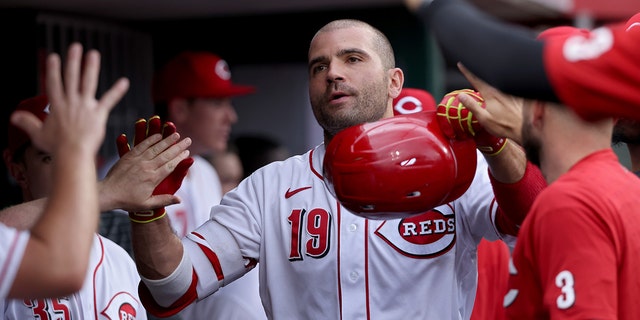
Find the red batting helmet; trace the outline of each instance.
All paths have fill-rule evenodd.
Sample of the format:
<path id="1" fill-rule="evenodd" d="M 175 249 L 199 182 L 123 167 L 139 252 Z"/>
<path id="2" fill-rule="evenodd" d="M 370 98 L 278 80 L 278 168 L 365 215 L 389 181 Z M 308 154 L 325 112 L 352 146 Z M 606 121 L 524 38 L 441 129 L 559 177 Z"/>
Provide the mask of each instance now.
<path id="1" fill-rule="evenodd" d="M 405 115 L 401 115 L 355 126 L 343 130 L 336 135 L 327 146 L 323 167 L 325 181 L 329 189 L 343 206 L 360 216 L 373 219 L 383 219 L 402 218 L 427 211 L 437 206 L 451 201 L 460 196 L 469 186 L 473 177 L 469 178 L 468 172 L 475 172 L 476 164 L 475 146 L 472 140 L 452 144 L 441 131 L 435 118 L 435 111 Z M 458 185 L 467 186 L 462 189 Z M 464 178 L 460 181 L 459 176 Z"/>

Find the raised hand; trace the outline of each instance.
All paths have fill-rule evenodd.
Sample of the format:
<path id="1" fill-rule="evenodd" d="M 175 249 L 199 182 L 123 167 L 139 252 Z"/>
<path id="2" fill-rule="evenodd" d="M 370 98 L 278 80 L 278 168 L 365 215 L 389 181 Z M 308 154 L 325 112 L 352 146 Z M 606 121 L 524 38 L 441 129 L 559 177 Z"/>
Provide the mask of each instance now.
<path id="1" fill-rule="evenodd" d="M 520 144 L 522 140 L 521 136 L 522 120 L 522 109 L 524 105 L 524 99 L 506 94 L 491 86 L 476 76 L 472 73 L 459 62 L 458 67 L 466 78 L 481 95 L 485 102 L 484 107 L 475 103 L 473 97 L 461 93 L 458 98 L 475 116 L 485 130 L 495 136 L 508 138 Z"/>
<path id="2" fill-rule="evenodd" d="M 43 150 L 56 154 L 58 150 L 65 146 L 80 146 L 95 154 L 103 142 L 109 113 L 126 92 L 129 86 L 129 81 L 125 78 L 119 79 L 98 101 L 95 96 L 98 83 L 98 76 L 100 69 L 100 53 L 95 50 L 87 51 L 83 68 L 81 68 L 83 49 L 80 44 L 74 43 L 69 47 L 64 74 L 64 85 L 62 80 L 60 55 L 54 53 L 49 55 L 47 59 L 46 87 L 49 100 L 51 105 L 47 119 L 44 123 L 33 114 L 26 111 L 16 111 L 11 118 L 12 123 L 21 128 L 30 136 L 33 144 Z"/>
<path id="3" fill-rule="evenodd" d="M 51 193 L 44 205 L 40 218 L 30 230 L 29 240 L 23 258 L 8 296 L 14 298 L 66 296 L 81 289 L 86 275 L 91 248 L 98 224 L 99 207 L 95 160 L 99 148 L 104 138 L 109 113 L 127 91 L 129 83 L 124 77 L 118 80 L 98 101 L 95 97 L 99 79 L 100 57 L 98 51 L 92 50 L 86 54 L 82 69 L 83 49 L 79 43 L 69 46 L 63 80 L 60 57 L 54 53 L 49 55 L 46 62 L 46 91 L 50 104 L 48 117 L 43 122 L 30 111 L 13 112 L 11 119 L 12 123 L 24 130 L 30 137 L 31 142 L 38 148 L 53 154 Z"/>
<path id="4" fill-rule="evenodd" d="M 167 122 L 162 125 L 159 116 L 153 116 L 147 121 L 144 119 L 140 119 L 135 123 L 134 148 L 155 135 L 162 135 L 165 140 L 176 133 L 176 126 L 171 122 Z M 181 160 L 169 174 L 153 189 L 152 196 L 159 195 L 173 195 L 180 187 L 183 180 L 187 173 L 189 168 L 193 163 L 194 159 L 189 157 Z M 165 215 L 164 205 L 150 210 L 129 210 L 130 219 L 134 222 L 141 223 L 150 222 L 158 219 Z M 127 141 L 126 135 L 122 134 L 117 138 L 116 142 L 119 154 L 121 158 L 126 156 L 131 149 Z"/>
<path id="5" fill-rule="evenodd" d="M 484 154 L 490 156 L 494 156 L 500 153 L 508 141 L 501 137 L 497 137 L 487 132 L 472 112 L 465 106 L 473 104 L 477 108 L 484 109 L 484 98 L 476 91 L 469 89 L 462 89 L 453 91 L 445 95 L 437 107 L 437 119 L 443 132 L 450 138 L 458 140 L 473 139 L 476 143 L 476 147 Z M 464 95 L 470 99 L 467 104 L 463 104 L 459 98 Z"/>

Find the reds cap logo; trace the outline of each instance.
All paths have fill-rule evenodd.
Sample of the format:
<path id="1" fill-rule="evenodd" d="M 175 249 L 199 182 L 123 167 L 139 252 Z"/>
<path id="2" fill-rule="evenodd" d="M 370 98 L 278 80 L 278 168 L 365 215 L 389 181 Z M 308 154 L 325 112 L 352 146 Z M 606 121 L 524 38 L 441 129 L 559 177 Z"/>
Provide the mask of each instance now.
<path id="1" fill-rule="evenodd" d="M 393 111 L 395 116 L 400 115 L 407 115 L 423 112 L 436 111 L 436 104 L 434 98 L 428 91 L 417 88 L 403 88 L 398 96 L 393 101 Z"/>
<path id="2" fill-rule="evenodd" d="M 399 100 L 394 106 L 394 112 L 396 115 L 401 114 L 411 114 L 420 112 L 424 110 L 424 109 L 420 100 L 413 96 L 405 96 Z"/>
<path id="3" fill-rule="evenodd" d="M 384 222 L 375 233 L 396 250 L 404 255 L 416 258 L 431 258 L 442 255 L 450 250 L 455 243 L 455 216 L 452 210 L 448 205 L 444 205 L 432 210 L 412 217 L 399 220 L 389 220 Z"/>
<path id="4" fill-rule="evenodd" d="M 226 61 L 221 59 L 216 63 L 215 68 L 215 72 L 217 76 L 224 80 L 230 80 L 231 76 L 230 68 L 229 67 Z"/>
<path id="5" fill-rule="evenodd" d="M 113 297 L 106 308 L 100 313 L 108 319 L 113 320 L 135 320 L 137 316 L 138 311 L 142 309 L 140 302 L 136 298 L 130 294 L 126 292 L 120 292 Z"/>

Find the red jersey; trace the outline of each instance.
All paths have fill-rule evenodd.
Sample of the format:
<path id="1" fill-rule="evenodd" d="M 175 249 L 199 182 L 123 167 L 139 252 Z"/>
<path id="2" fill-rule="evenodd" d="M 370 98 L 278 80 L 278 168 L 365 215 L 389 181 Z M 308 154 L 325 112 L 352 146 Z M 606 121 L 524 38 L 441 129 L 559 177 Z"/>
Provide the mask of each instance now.
<path id="1" fill-rule="evenodd" d="M 640 319 L 640 305 L 637 298 L 640 294 L 640 277 L 636 274 L 640 268 L 640 198 L 640 179 L 621 165 L 611 148 L 588 155 L 539 194 L 521 228 L 513 255 L 514 268 L 509 278 L 509 290 L 504 300 L 508 319 Z"/>
<path id="2" fill-rule="evenodd" d="M 630 20 L 626 25 L 623 23 L 595 29 L 586 35 L 575 34 L 567 36 L 560 36 L 547 40 L 544 49 L 544 59 L 545 69 L 554 90 L 561 101 L 586 120 L 612 116 L 616 116 L 640 120 L 640 23 Z"/>
<path id="3" fill-rule="evenodd" d="M 482 239 L 478 247 L 478 282 L 475 300 L 470 320 L 501 320 L 506 319 L 505 311 L 503 305 L 503 299 L 507 290 L 507 284 L 509 276 L 510 250 L 506 243 L 500 240 L 492 241 Z"/>

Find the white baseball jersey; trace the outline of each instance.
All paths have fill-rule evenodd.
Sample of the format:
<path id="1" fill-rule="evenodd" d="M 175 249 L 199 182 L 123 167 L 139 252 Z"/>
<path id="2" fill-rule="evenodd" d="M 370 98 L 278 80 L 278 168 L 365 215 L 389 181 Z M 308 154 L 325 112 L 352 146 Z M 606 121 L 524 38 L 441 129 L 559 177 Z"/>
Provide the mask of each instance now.
<path id="1" fill-rule="evenodd" d="M 213 166 L 205 159 L 199 156 L 193 156 L 194 162 L 189 171 L 176 195 L 180 197 L 182 202 L 178 204 L 165 207 L 173 228 L 178 236 L 182 237 L 209 220 L 210 208 L 219 204 L 222 197 L 222 189 L 218 175 Z M 184 319 L 206 319 L 243 320 L 252 320 L 267 319 L 260 300 L 257 270 L 254 270 L 255 274 L 239 280 L 222 290 L 217 294 L 192 305 L 179 314 Z"/>
<path id="2" fill-rule="evenodd" d="M 179 237 L 184 236 L 209 219 L 209 211 L 212 206 L 219 204 L 222 197 L 222 189 L 218 175 L 212 165 L 205 159 L 199 156 L 193 156 L 194 162 L 183 181 L 181 186 L 175 194 L 181 198 L 182 202 L 178 204 L 167 206 L 166 210 L 174 230 Z"/>
<path id="3" fill-rule="evenodd" d="M 12 228 L 0 223 L 0 299 L 6 298 L 12 286 L 23 258 L 24 254 L 30 235 L 29 231 L 22 231 Z"/>
<path id="4" fill-rule="evenodd" d="M 182 240 L 192 261 L 198 280 L 196 289 L 199 297 L 205 297 L 246 270 L 242 265 L 230 263 L 230 256 L 240 256 L 258 261 L 261 297 L 268 316 L 277 319 L 469 319 L 472 309 L 477 281 L 477 246 L 482 237 L 492 240 L 501 238 L 494 224 L 496 206 L 485 160 L 479 153 L 477 171 L 469 190 L 456 201 L 411 218 L 390 220 L 369 220 L 356 216 L 340 205 L 327 189 L 323 180 L 322 169 L 325 148 L 323 144 L 306 153 L 264 166 L 239 184 L 238 188 L 224 195 L 221 205 L 213 207 L 210 220 Z M 239 252 L 228 253 L 235 243 Z"/>
<path id="5" fill-rule="evenodd" d="M 175 194 L 181 198 L 181 203 L 172 205 L 166 207 L 167 215 L 176 234 L 181 238 L 205 222 L 209 220 L 210 208 L 219 204 L 222 197 L 222 189 L 219 178 L 213 166 L 205 159 L 200 156 L 193 155 L 194 162 L 190 168 L 187 175 L 184 179 L 180 188 Z M 267 319 L 260 300 L 257 270 L 254 270 L 255 275 L 251 275 L 237 281 L 222 290 L 217 294 L 189 307 L 179 314 L 184 319 L 199 319 L 254 320 Z M 118 157 L 107 162 L 99 171 L 99 176 L 104 178 L 110 167 L 114 165 Z"/>
<path id="6" fill-rule="evenodd" d="M 91 249 L 89 266 L 82 289 L 73 295 L 60 298 L 48 299 L 11 299 L 0 301 L 2 319 L 12 320 L 41 319 L 55 319 L 59 320 L 80 319 L 95 319 L 114 320 L 118 319 L 135 320 L 147 320 L 147 314 L 138 297 L 138 284 L 140 279 L 133 261 L 126 251 L 110 240 L 96 234 Z"/>

